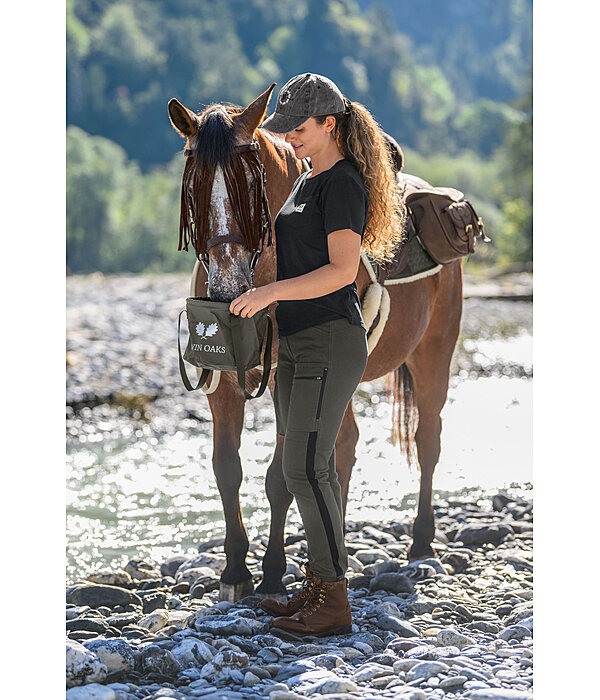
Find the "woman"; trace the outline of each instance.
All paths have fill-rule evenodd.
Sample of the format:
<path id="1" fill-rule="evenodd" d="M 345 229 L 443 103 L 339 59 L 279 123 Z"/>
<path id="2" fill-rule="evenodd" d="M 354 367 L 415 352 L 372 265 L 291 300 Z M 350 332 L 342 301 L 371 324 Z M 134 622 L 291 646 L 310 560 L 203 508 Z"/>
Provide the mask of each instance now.
<path id="1" fill-rule="evenodd" d="M 272 625 L 300 634 L 321 635 L 350 632 L 352 622 L 345 575 L 348 565 L 345 545 L 341 491 L 335 467 L 335 443 L 346 408 L 363 375 L 368 357 L 365 325 L 362 318 L 355 280 L 359 268 L 361 246 L 379 261 L 390 260 L 403 235 L 403 211 L 399 203 L 390 153 L 376 122 L 364 106 L 348 101 L 330 79 L 309 72 L 292 78 L 280 91 L 275 112 L 260 127 L 285 136 L 299 158 L 310 157 L 313 169 L 300 175 L 275 220 L 277 264 L 277 281 L 245 292 L 231 302 L 230 312 L 248 317 L 276 300 L 279 346 L 274 395 L 278 434 L 285 435 L 282 462 L 286 486 L 296 500 L 306 534 L 308 549 L 305 580 L 300 591 L 285 604 L 269 597 L 262 602 L 263 609 L 276 616 Z"/>

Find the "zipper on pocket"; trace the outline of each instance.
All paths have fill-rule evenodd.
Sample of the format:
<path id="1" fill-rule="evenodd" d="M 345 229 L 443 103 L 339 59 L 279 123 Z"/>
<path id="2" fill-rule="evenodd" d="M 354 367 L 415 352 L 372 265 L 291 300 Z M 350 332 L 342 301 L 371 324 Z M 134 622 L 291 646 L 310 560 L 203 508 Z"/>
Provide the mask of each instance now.
<path id="1" fill-rule="evenodd" d="M 320 416 L 322 403 L 325 385 L 325 380 L 326 382 L 328 368 L 324 366 L 322 377 L 322 382 L 318 402 L 316 416 L 317 420 Z"/>

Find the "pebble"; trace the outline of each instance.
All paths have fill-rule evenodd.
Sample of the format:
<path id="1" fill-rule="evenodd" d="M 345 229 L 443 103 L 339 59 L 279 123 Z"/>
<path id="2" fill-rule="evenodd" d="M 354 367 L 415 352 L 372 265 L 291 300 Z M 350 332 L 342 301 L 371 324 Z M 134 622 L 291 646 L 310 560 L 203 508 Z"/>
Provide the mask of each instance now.
<path id="1" fill-rule="evenodd" d="M 98 639 L 84 643 L 85 648 L 94 653 L 106 667 L 108 672 L 121 671 L 127 672 L 133 670 L 135 661 L 133 652 L 127 642 L 121 639 Z"/>
<path id="2" fill-rule="evenodd" d="M 518 506 L 531 523 L 527 502 L 494 500 L 499 510 L 451 501 L 436 504 L 437 521 L 444 544 L 441 557 L 407 564 L 405 555 L 410 523 L 367 523 L 346 533 L 355 564 L 348 572 L 349 582 L 363 578 L 366 585 L 348 588 L 353 614 L 353 632 L 342 636 L 298 638 L 271 627 L 271 617 L 260 609 L 260 595 L 251 595 L 236 603 L 218 600 L 218 581 L 224 560 L 221 541 L 205 544 L 196 556 L 173 556 L 160 563 L 138 557 L 123 568 L 108 565 L 67 588 L 66 620 L 68 635 L 82 635 L 83 642 L 67 639 L 67 700 L 132 700 L 170 698 L 208 698 L 294 700 L 307 696 L 332 700 L 391 698 L 395 700 L 532 700 L 533 614 L 531 569 L 515 563 L 532 561 L 532 539 L 516 539 L 498 522 L 479 522 L 494 515 L 512 523 L 508 509 Z M 301 536 L 286 547 L 286 576 L 301 581 L 305 542 Z M 256 555 L 248 566 L 259 566 L 265 547 L 255 538 L 248 550 Z M 131 577 L 130 589 L 114 584 L 128 579 L 107 577 L 110 572 Z M 199 583 L 206 589 L 196 599 L 189 589 Z"/>
<path id="3" fill-rule="evenodd" d="M 117 700 L 117 695 L 112 688 L 96 683 L 91 683 L 83 687 L 72 688 L 66 692 L 66 700 Z"/>
<path id="4" fill-rule="evenodd" d="M 66 682 L 67 688 L 92 683 L 99 682 L 105 679 L 108 671 L 106 666 L 101 661 L 97 654 L 87 649 L 80 643 L 74 640 L 67 639 L 66 644 Z"/>

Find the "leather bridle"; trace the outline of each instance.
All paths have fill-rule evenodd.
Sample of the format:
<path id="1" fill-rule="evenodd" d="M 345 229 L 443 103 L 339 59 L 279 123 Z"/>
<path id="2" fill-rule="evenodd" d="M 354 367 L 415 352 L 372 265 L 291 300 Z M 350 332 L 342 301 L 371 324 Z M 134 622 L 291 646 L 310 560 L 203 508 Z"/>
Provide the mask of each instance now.
<path id="1" fill-rule="evenodd" d="M 235 145 L 233 149 L 236 158 L 242 152 L 250 151 L 254 152 L 257 166 L 260 173 L 262 192 L 262 203 L 260 215 L 262 220 L 259 238 L 259 247 L 252 251 L 252 256 L 250 262 L 250 270 L 253 281 L 254 271 L 265 245 L 265 238 L 267 247 L 272 245 L 272 224 L 266 188 L 266 170 L 259 156 L 259 143 L 254 139 L 251 143 Z M 207 239 L 203 251 L 196 251 L 197 257 L 208 274 L 209 268 L 209 260 L 208 251 L 214 246 L 227 242 L 235 242 L 245 246 L 246 242 L 240 234 L 214 235 Z M 188 157 L 193 156 L 195 149 L 184 149 L 184 155 Z M 253 216 L 258 216 L 256 211 Z"/>

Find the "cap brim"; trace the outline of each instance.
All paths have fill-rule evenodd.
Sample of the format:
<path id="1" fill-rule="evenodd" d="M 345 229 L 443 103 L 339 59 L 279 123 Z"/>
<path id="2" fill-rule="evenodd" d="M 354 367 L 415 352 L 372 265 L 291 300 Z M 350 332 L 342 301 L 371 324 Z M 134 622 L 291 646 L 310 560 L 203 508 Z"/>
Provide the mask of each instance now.
<path id="1" fill-rule="evenodd" d="M 288 116 L 275 112 L 261 123 L 260 127 L 279 134 L 283 133 L 287 133 L 297 128 L 306 121 L 307 121 L 309 117 Z"/>

